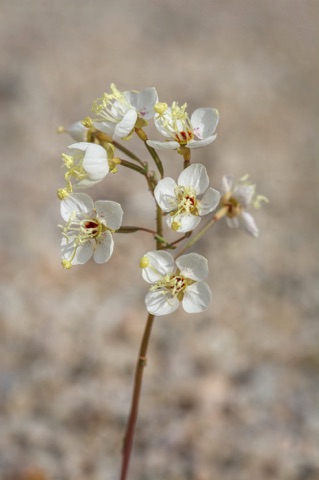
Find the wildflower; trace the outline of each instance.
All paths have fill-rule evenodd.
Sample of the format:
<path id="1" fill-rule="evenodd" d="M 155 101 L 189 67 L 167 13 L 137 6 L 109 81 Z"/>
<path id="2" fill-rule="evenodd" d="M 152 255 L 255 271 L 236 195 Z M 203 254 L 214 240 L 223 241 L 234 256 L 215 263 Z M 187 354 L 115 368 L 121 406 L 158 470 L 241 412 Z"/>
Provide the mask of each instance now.
<path id="1" fill-rule="evenodd" d="M 166 221 L 170 228 L 178 232 L 187 232 L 192 230 L 199 224 L 201 217 L 213 211 L 218 205 L 220 198 L 220 193 L 216 190 L 210 187 L 208 189 L 209 181 L 206 169 L 202 164 L 193 164 L 188 167 L 179 175 L 177 183 L 171 178 L 165 178 L 159 181 L 154 191 L 155 198 L 158 204 L 164 212 L 168 212 L 171 214 L 166 217 Z M 204 194 L 200 201 L 197 196 Z"/>
<path id="2" fill-rule="evenodd" d="M 219 120 L 219 112 L 214 108 L 200 108 L 194 111 L 190 118 L 186 111 L 187 103 L 182 106 L 178 106 L 177 102 L 174 102 L 170 108 L 167 104 L 159 103 L 155 106 L 156 115 L 154 119 L 156 128 L 162 135 L 168 139 L 167 141 L 147 141 L 148 145 L 156 149 L 180 149 L 181 147 L 194 148 L 202 147 L 214 141 L 216 137 L 215 131 Z"/>
<path id="3" fill-rule="evenodd" d="M 163 251 L 149 251 L 141 260 L 142 275 L 145 281 L 151 284 L 150 289 L 145 298 L 145 302 L 148 312 L 154 315 L 160 316 L 172 313 L 178 308 L 180 301 L 186 313 L 195 313 L 203 311 L 207 309 L 211 301 L 212 296 L 209 286 L 203 280 L 208 276 L 208 261 L 202 256 L 195 253 L 191 253 L 181 256 L 174 262 L 174 258 L 169 252 Z"/>
<path id="4" fill-rule="evenodd" d="M 61 214 L 66 223 L 62 230 L 63 237 L 61 244 L 62 258 L 63 256 L 62 264 L 65 268 L 69 268 L 73 265 L 86 263 L 93 254 L 95 262 L 101 264 L 107 262 L 111 256 L 113 252 L 114 243 L 112 233 L 121 227 L 123 212 L 120 204 L 112 201 L 98 201 L 94 203 L 91 197 L 83 193 L 75 193 L 67 196 L 61 202 Z"/>
<path id="5" fill-rule="evenodd" d="M 259 208 L 262 200 L 268 202 L 267 198 L 261 195 L 256 195 L 256 186 L 248 181 L 248 175 L 243 176 L 235 186 L 233 180 L 233 175 L 227 175 L 223 177 L 222 186 L 223 195 L 221 201 L 222 206 L 228 208 L 226 215 L 226 220 L 229 227 L 233 228 L 237 228 L 241 226 L 250 234 L 255 237 L 256 237 L 260 234 L 253 217 L 246 209 L 251 205 L 255 208 Z"/>
<path id="6" fill-rule="evenodd" d="M 158 95 L 154 87 L 144 89 L 140 92 L 133 90 L 122 92 L 119 91 L 114 84 L 111 84 L 111 94 L 106 94 L 101 98 L 96 100 L 91 108 L 93 112 L 98 118 L 93 119 L 93 123 L 96 129 L 111 135 L 116 139 L 128 139 L 132 134 L 135 127 L 142 127 L 146 125 L 148 120 L 154 117 L 154 106 L 158 100 Z"/>
<path id="7" fill-rule="evenodd" d="M 67 183 L 66 188 L 66 192 L 70 193 L 73 191 L 73 187 L 80 188 L 88 188 L 103 180 L 109 171 L 109 164 L 112 160 L 114 155 L 114 148 L 112 144 L 107 144 L 107 150 L 100 145 L 84 142 L 80 142 L 69 146 L 70 154 L 62 154 L 62 158 L 67 171 L 65 175 L 65 179 Z M 72 179 L 76 181 L 72 186 Z M 58 191 L 58 195 L 61 199 L 61 196 Z"/>

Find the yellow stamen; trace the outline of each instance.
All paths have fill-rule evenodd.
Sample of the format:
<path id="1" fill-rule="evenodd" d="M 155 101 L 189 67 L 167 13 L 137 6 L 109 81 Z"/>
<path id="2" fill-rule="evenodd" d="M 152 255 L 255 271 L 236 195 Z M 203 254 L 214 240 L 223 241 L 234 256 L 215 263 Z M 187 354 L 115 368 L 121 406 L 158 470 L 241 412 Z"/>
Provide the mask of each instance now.
<path id="1" fill-rule="evenodd" d="M 69 260 L 63 259 L 61 262 L 62 267 L 65 269 L 70 269 L 72 267 L 72 263 Z"/>
<path id="2" fill-rule="evenodd" d="M 167 103 L 162 102 L 158 102 L 158 103 L 154 105 L 154 109 L 157 114 L 162 115 L 164 114 L 168 107 Z"/>
<path id="3" fill-rule="evenodd" d="M 146 268 L 148 267 L 150 262 L 149 263 L 149 258 L 147 256 L 143 256 L 140 261 L 140 268 Z"/>

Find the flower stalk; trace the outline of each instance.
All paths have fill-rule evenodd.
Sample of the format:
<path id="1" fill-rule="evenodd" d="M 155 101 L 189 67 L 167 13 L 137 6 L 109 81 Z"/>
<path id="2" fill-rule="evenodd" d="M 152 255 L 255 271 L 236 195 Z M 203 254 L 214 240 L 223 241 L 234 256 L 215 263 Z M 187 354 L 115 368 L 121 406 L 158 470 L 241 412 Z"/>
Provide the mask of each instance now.
<path id="1" fill-rule="evenodd" d="M 216 130 L 219 120 L 219 112 L 214 108 L 198 108 L 189 116 L 186 104 L 159 102 L 157 91 L 153 86 L 140 91 L 134 90 L 121 91 L 111 83 L 110 92 L 95 100 L 92 106 L 93 118 L 88 116 L 81 122 L 76 122 L 67 129 L 60 127 L 59 132 L 67 132 L 76 142 L 69 146 L 68 152 L 62 155 L 65 185 L 57 191 L 60 202 L 60 211 L 65 224 L 60 226 L 62 231 L 61 250 L 63 267 L 69 270 L 72 266 L 86 263 L 92 257 L 98 265 L 107 263 L 113 254 L 114 246 L 113 233 L 129 234 L 141 231 L 152 235 L 155 242 L 155 249 L 147 252 L 140 260 L 142 276 L 149 286 L 145 299 L 145 305 L 148 315 L 141 341 L 135 369 L 131 404 L 123 444 L 120 480 L 127 480 L 140 401 L 144 369 L 147 363 L 147 354 L 155 316 L 159 317 L 171 314 L 181 306 L 188 313 L 198 313 L 207 310 L 213 298 L 209 286 L 205 281 L 209 273 L 208 260 L 197 252 L 185 253 L 198 242 L 209 229 L 224 217 L 229 227 L 234 228 L 241 227 L 252 236 L 257 237 L 259 232 L 249 207 L 259 208 L 261 202 L 268 199 L 256 193 L 255 188 L 246 175 L 235 183 L 231 175 L 224 176 L 222 182 L 222 194 L 210 186 L 208 174 L 204 165 L 191 161 L 191 151 L 208 145 L 216 139 Z M 125 169 L 134 171 L 144 176 L 155 204 L 155 227 L 151 228 L 132 225 L 122 225 L 123 211 L 119 203 L 109 200 L 94 201 L 89 195 L 75 190 L 89 188 L 102 181 L 109 173 L 121 175 Z M 177 179 L 165 177 L 163 164 L 156 150 L 174 151 L 181 163 L 181 172 Z M 156 172 L 149 170 L 149 164 L 121 143 L 131 140 L 135 134 L 142 140 L 156 167 Z M 148 139 L 145 129 L 151 119 L 160 134 L 164 137 L 162 141 Z M 165 239 L 164 224 L 174 233 L 183 234 L 169 243 Z M 212 213 L 218 206 L 218 211 L 199 231 L 195 231 L 204 216 Z M 123 159 L 115 155 L 115 148 L 129 158 Z M 182 247 L 174 257 L 168 250 L 175 250 L 177 246 Z M 118 172 L 118 164 L 125 168 Z M 123 191 L 127 184 L 123 181 Z"/>
<path id="2" fill-rule="evenodd" d="M 132 448 L 133 440 L 139 405 L 144 369 L 147 363 L 147 352 L 151 333 L 154 319 L 154 315 L 148 314 L 147 320 L 142 339 L 139 352 L 135 371 L 134 384 L 131 406 L 123 445 L 122 456 L 122 463 L 120 480 L 126 480 L 128 471 Z"/>
<path id="3" fill-rule="evenodd" d="M 218 221 L 226 215 L 228 211 L 228 207 L 222 207 L 212 218 L 212 219 L 208 221 L 204 227 L 193 237 L 184 245 L 175 258 L 177 258 L 194 245 L 211 227 Z"/>
<path id="4" fill-rule="evenodd" d="M 152 147 L 147 143 L 148 139 L 148 138 L 144 130 L 140 128 L 136 128 L 135 131 L 138 136 L 144 143 L 148 151 L 152 157 L 160 174 L 161 178 L 165 177 L 164 176 L 164 170 L 163 165 L 155 149 Z"/>

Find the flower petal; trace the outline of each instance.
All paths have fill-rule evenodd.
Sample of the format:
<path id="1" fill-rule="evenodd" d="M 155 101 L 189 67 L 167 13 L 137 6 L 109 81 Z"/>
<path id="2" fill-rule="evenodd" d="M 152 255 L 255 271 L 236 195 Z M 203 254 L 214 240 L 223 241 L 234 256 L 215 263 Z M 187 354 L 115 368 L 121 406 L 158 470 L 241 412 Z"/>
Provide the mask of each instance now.
<path id="1" fill-rule="evenodd" d="M 224 175 L 222 179 L 222 190 L 223 194 L 227 194 L 225 193 L 231 192 L 233 184 L 233 175 Z"/>
<path id="2" fill-rule="evenodd" d="M 95 208 L 99 219 L 105 222 L 105 225 L 113 230 L 119 229 L 122 223 L 123 213 L 122 207 L 119 203 L 111 201 L 106 201 L 103 200 L 95 202 Z"/>
<path id="3" fill-rule="evenodd" d="M 201 220 L 201 217 L 186 213 L 184 214 L 169 216 L 166 219 L 167 225 L 175 231 L 177 232 L 181 232 L 185 233 L 190 231 L 197 227 Z"/>
<path id="4" fill-rule="evenodd" d="M 176 264 L 181 274 L 187 278 L 198 281 L 204 280 L 208 275 L 208 262 L 206 258 L 196 253 L 190 253 L 181 256 L 176 259 Z"/>
<path id="5" fill-rule="evenodd" d="M 147 258 L 149 265 L 142 269 L 142 275 L 145 281 L 149 283 L 155 283 L 162 277 L 173 272 L 175 269 L 175 264 L 173 256 L 169 252 L 161 251 L 151 251 L 146 253 L 143 258 Z"/>
<path id="6" fill-rule="evenodd" d="M 199 215 L 202 216 L 207 214 L 215 210 L 219 203 L 221 196 L 220 192 L 210 187 L 206 190 L 206 191 L 201 200 L 199 201 L 197 206 Z"/>
<path id="7" fill-rule="evenodd" d="M 157 316 L 161 316 L 166 315 L 172 313 L 177 309 L 179 305 L 179 300 L 175 297 L 169 297 L 164 290 L 159 290 L 154 292 L 150 291 L 147 294 L 145 300 L 146 307 L 149 313 Z"/>
<path id="8" fill-rule="evenodd" d="M 250 204 L 254 195 L 255 191 L 255 185 L 249 184 L 247 185 L 239 185 L 235 187 L 233 193 L 233 197 L 245 208 Z"/>
<path id="9" fill-rule="evenodd" d="M 84 126 L 81 121 L 79 121 L 74 123 L 66 130 L 72 138 L 78 142 L 86 142 L 87 140 L 87 136 L 89 129 Z"/>
<path id="10" fill-rule="evenodd" d="M 204 193 L 207 188 L 209 184 L 209 180 L 207 172 L 205 167 L 201 164 L 192 164 L 184 170 L 181 173 L 178 178 L 178 185 L 183 186 L 188 186 L 194 189 L 197 195 Z"/>
<path id="11" fill-rule="evenodd" d="M 100 181 L 106 176 L 109 171 L 109 166 L 107 158 L 107 154 L 104 148 L 99 145 L 93 144 L 89 144 L 86 150 L 82 165 L 85 170 L 89 176 L 91 180 Z"/>
<path id="12" fill-rule="evenodd" d="M 102 121 L 94 121 L 93 124 L 94 126 L 97 130 L 110 135 L 113 135 L 115 128 L 116 124 L 113 122 L 106 120 Z"/>
<path id="13" fill-rule="evenodd" d="M 213 135 L 201 140 L 192 140 L 187 143 L 187 148 L 194 149 L 203 147 L 211 143 L 216 139 L 217 135 L 216 133 L 215 135 Z"/>
<path id="14" fill-rule="evenodd" d="M 259 234 L 259 230 L 252 215 L 248 212 L 243 211 L 240 217 L 241 223 L 244 229 L 251 235 L 257 238 Z"/>
<path id="15" fill-rule="evenodd" d="M 96 263 L 101 264 L 106 263 L 112 255 L 114 247 L 114 241 L 110 231 L 106 231 L 103 240 L 97 243 L 94 252 L 94 259 Z"/>
<path id="16" fill-rule="evenodd" d="M 131 132 L 135 125 L 138 115 L 136 111 L 137 110 L 131 109 L 126 112 L 123 118 L 115 127 L 113 137 L 121 139 L 127 137 Z"/>
<path id="17" fill-rule="evenodd" d="M 125 97 L 132 106 L 136 109 L 140 116 L 146 120 L 154 117 L 155 113 L 154 109 L 154 105 L 158 102 L 158 95 L 156 90 L 154 87 L 146 88 L 140 92 L 132 91 L 127 91 L 123 93 Z"/>
<path id="18" fill-rule="evenodd" d="M 79 150 L 83 152 L 85 152 L 87 149 L 91 144 L 88 142 L 81 141 L 77 143 L 75 143 L 73 144 L 68 146 L 68 149 L 73 150 Z M 84 126 L 83 128 L 85 128 Z"/>
<path id="19" fill-rule="evenodd" d="M 167 124 L 170 125 L 172 121 L 171 116 L 171 109 L 169 106 L 163 115 L 155 115 L 154 122 L 156 128 L 160 134 L 166 138 L 172 138 L 173 134 L 170 134 L 163 126 L 163 124 Z"/>
<path id="20" fill-rule="evenodd" d="M 230 217 L 224 217 L 226 218 L 226 222 L 228 226 L 228 227 L 233 228 L 239 228 L 239 222 L 238 217 L 228 218 Z"/>
<path id="21" fill-rule="evenodd" d="M 80 214 L 82 213 L 88 216 L 92 215 L 93 209 L 94 209 L 94 205 L 93 201 L 89 195 L 82 193 L 73 193 L 64 198 L 61 202 L 60 207 L 61 215 L 64 220 L 68 221 L 71 215 L 75 213 Z"/>
<path id="22" fill-rule="evenodd" d="M 147 140 L 147 144 L 151 147 L 155 149 L 162 150 L 175 150 L 180 147 L 179 143 L 175 141 L 169 141 L 165 142 L 159 141 L 155 141 Z"/>
<path id="23" fill-rule="evenodd" d="M 167 177 L 159 181 L 157 185 L 154 190 L 154 195 L 156 200 L 158 204 L 164 212 L 169 212 L 177 208 L 177 203 L 175 193 L 175 189 L 177 186 L 176 182 L 171 178 Z"/>
<path id="24" fill-rule="evenodd" d="M 93 242 L 90 240 L 83 244 L 78 246 L 75 250 L 74 241 L 74 237 L 69 237 L 68 241 L 64 236 L 61 242 L 61 247 L 62 257 L 67 260 L 72 260 L 72 265 L 83 264 L 87 262 L 91 257 L 93 253 Z"/>
<path id="25" fill-rule="evenodd" d="M 82 189 L 86 189 L 92 187 L 101 181 L 102 180 L 93 180 L 87 177 L 82 180 L 79 181 L 73 185 L 73 189 L 75 190 Z"/>
<path id="26" fill-rule="evenodd" d="M 218 124 L 219 118 L 219 113 L 217 109 L 213 108 L 200 108 L 195 110 L 191 116 L 191 122 L 193 129 L 194 134 L 200 139 L 204 139 L 211 136 L 215 131 Z"/>
<path id="27" fill-rule="evenodd" d="M 182 302 L 182 306 L 187 313 L 196 313 L 201 312 L 207 309 L 212 299 L 212 295 L 209 286 L 204 282 L 196 282 L 186 288 Z"/>

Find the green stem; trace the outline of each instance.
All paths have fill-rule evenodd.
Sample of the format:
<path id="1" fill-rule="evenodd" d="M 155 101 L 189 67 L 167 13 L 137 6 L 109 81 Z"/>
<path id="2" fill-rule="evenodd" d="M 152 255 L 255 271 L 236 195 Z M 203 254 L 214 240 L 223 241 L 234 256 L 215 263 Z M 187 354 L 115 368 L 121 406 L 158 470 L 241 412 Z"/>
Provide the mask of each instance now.
<path id="1" fill-rule="evenodd" d="M 169 246 L 166 247 L 173 247 L 177 244 L 184 240 L 185 239 L 190 237 L 192 233 L 192 231 L 187 232 L 184 236 L 183 236 L 173 242 L 167 245 Z"/>
<path id="2" fill-rule="evenodd" d="M 164 169 L 161 161 L 159 156 L 154 148 L 150 147 L 147 143 L 148 138 L 147 135 L 142 128 L 135 128 L 135 131 L 138 136 L 144 143 L 148 151 L 152 157 L 162 178 L 164 177 Z"/>
<path id="3" fill-rule="evenodd" d="M 129 161 L 123 159 L 119 159 L 120 161 L 119 165 L 121 165 L 137 172 L 143 175 L 147 181 L 148 187 L 153 196 L 154 194 L 154 190 L 157 183 L 156 179 L 154 175 L 155 174 L 149 174 L 148 171 L 148 165 L 147 163 L 143 164 L 143 168 Z"/>
<path id="4" fill-rule="evenodd" d="M 158 250 L 162 249 L 163 245 L 163 243 L 160 239 L 164 237 L 163 236 L 162 211 L 159 205 L 157 203 L 156 208 L 156 218 L 157 232 L 156 245 L 156 249 Z"/>
<path id="5" fill-rule="evenodd" d="M 146 172 L 145 167 L 143 164 L 143 168 L 129 161 L 122 159 L 120 159 L 120 161 L 119 165 L 121 165 L 128 168 L 133 170 L 143 175 L 144 176 L 146 176 Z"/>
<path id="6" fill-rule="evenodd" d="M 163 165 L 155 149 L 149 146 L 145 140 L 144 143 L 148 151 L 151 155 L 157 167 L 161 177 L 162 179 L 164 176 L 164 170 Z"/>
<path id="7" fill-rule="evenodd" d="M 144 166 L 144 164 L 135 154 L 118 142 L 113 140 L 112 141 L 112 142 L 114 146 L 125 154 L 130 158 L 136 161 L 142 166 Z"/>
<path id="8" fill-rule="evenodd" d="M 116 229 L 116 233 L 133 233 L 138 231 L 142 231 L 150 233 L 154 235 L 154 236 L 156 235 L 156 231 L 146 228 L 142 227 L 128 226 L 121 226 L 117 231 Z"/>
<path id="9" fill-rule="evenodd" d="M 208 221 L 204 227 L 191 239 L 185 244 L 175 257 L 175 259 L 182 255 L 182 254 L 197 242 L 206 232 L 208 230 L 219 220 L 225 216 L 229 210 L 229 207 L 225 206 L 226 207 L 223 207 L 216 213 L 212 219 Z"/>

